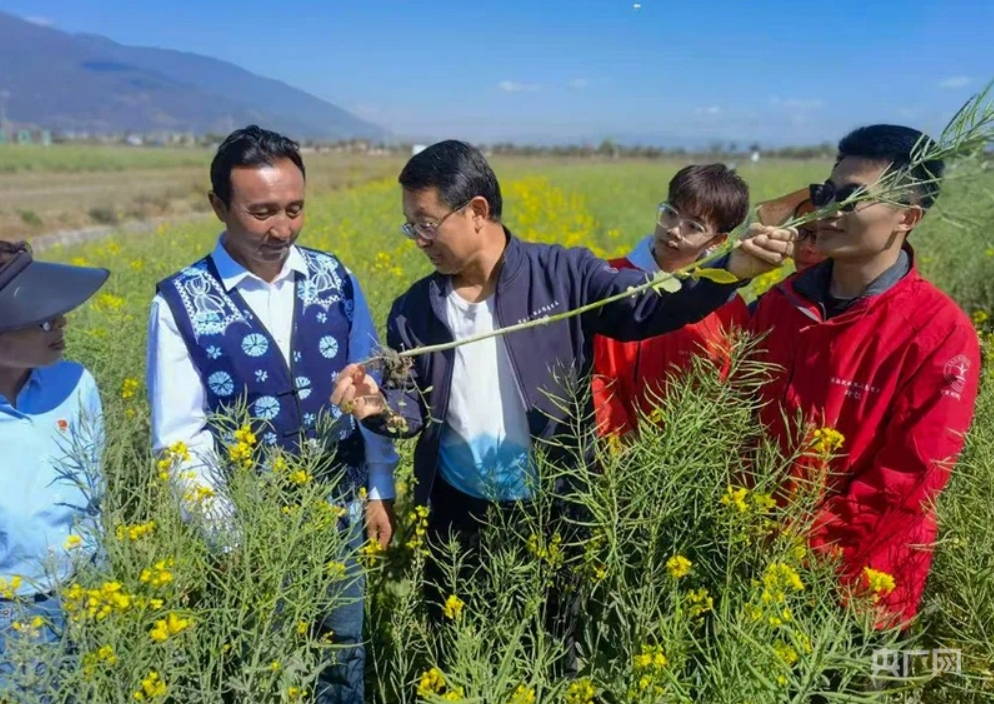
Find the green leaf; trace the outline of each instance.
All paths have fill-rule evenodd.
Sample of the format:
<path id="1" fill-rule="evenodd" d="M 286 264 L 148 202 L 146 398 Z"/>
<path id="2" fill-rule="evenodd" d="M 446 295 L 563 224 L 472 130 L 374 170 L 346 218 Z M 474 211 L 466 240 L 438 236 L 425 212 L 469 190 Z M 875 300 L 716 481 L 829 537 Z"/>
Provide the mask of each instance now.
<path id="1" fill-rule="evenodd" d="M 725 269 L 711 268 L 704 269 L 698 268 L 692 271 L 693 276 L 710 280 L 716 283 L 725 284 L 735 283 L 740 280 L 733 274 Z"/>
<path id="2" fill-rule="evenodd" d="M 680 290 L 682 286 L 681 282 L 675 277 L 670 274 L 662 272 L 656 275 L 656 279 L 658 282 L 653 288 L 656 290 L 662 290 L 670 293 L 674 293 Z"/>

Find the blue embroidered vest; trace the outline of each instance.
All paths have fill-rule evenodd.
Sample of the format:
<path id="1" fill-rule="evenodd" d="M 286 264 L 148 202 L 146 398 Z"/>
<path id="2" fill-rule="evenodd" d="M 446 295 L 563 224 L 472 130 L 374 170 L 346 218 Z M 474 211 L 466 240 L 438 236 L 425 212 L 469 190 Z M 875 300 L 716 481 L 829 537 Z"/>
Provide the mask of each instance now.
<path id="1" fill-rule="evenodd" d="M 352 415 L 342 414 L 329 401 L 337 375 L 347 363 L 354 302 L 352 283 L 344 267 L 334 255 L 297 246 L 307 264 L 307 277 L 295 273 L 294 316 L 289 365 L 271 334 L 257 318 L 237 290 L 226 291 L 211 257 L 206 257 L 157 284 L 157 291 L 169 305 L 204 387 L 210 414 L 226 414 L 242 402 L 250 413 L 255 434 L 268 446 L 278 446 L 291 453 L 302 452 L 302 443 L 335 443 L 331 463 L 336 472 L 345 470 L 338 489 L 351 493 L 367 483 L 363 438 Z M 220 437 L 218 428 L 210 428 L 221 446 L 232 439 Z"/>

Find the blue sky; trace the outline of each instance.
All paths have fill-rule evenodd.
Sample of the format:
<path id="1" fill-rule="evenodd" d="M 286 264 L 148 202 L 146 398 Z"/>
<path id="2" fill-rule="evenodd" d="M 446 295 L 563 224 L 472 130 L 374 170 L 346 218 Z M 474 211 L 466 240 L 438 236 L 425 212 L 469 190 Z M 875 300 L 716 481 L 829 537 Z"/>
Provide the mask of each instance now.
<path id="1" fill-rule="evenodd" d="M 165 47 L 211 55 L 311 92 L 405 137 L 475 139 L 634 139 L 666 143 L 707 143 L 715 139 L 785 145 L 837 140 L 847 130 L 865 122 L 892 121 L 936 131 L 971 94 L 994 77 L 994 1 L 836 0 L 827 2 L 644 0 L 639 4 L 611 0 L 527 1 L 461 0 L 173 0 L 168 3 L 127 0 L 0 0 L 0 9 L 71 32 L 98 33 L 125 44 Z"/>

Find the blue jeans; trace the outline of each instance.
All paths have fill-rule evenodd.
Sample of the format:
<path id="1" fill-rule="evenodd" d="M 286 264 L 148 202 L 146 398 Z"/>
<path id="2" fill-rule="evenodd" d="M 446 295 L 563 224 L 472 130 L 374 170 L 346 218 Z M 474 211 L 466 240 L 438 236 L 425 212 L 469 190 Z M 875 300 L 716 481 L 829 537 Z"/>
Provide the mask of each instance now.
<path id="1" fill-rule="evenodd" d="M 340 604 L 332 611 L 324 615 L 319 624 L 319 635 L 333 631 L 332 643 L 344 646 L 332 651 L 333 662 L 320 672 L 315 687 L 315 704 L 364 704 L 365 655 L 364 634 L 364 613 L 365 579 L 357 559 L 357 552 L 365 542 L 365 523 L 361 504 L 357 501 L 351 503 L 348 517 L 342 520 L 347 524 L 347 554 L 339 557 L 346 566 L 346 578 L 336 583 L 328 596 Z"/>
<path id="2" fill-rule="evenodd" d="M 0 700 L 35 702 L 52 702 L 57 691 L 57 672 L 62 660 L 72 656 L 65 632 L 65 617 L 60 600 L 56 597 L 35 601 L 30 598 L 18 602 L 0 601 Z M 42 658 L 43 662 L 31 661 L 31 653 L 37 646 L 50 647 L 51 651 Z M 44 622 L 36 630 L 30 623 L 38 616 Z M 24 628 L 20 632 L 13 627 L 15 623 L 23 624 Z M 46 664 L 57 666 L 55 671 L 46 668 Z"/>

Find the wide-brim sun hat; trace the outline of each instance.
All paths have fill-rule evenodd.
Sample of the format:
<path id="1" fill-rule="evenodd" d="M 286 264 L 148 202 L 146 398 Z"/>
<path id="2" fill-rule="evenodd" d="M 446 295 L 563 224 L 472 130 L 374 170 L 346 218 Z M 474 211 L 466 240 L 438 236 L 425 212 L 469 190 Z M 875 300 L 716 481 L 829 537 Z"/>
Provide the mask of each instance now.
<path id="1" fill-rule="evenodd" d="M 109 278 L 111 272 L 106 268 L 76 266 L 35 260 L 29 251 L 22 251 L 15 255 L 7 264 L 0 268 L 0 333 L 23 329 L 42 324 L 79 307 L 95 294 Z"/>

